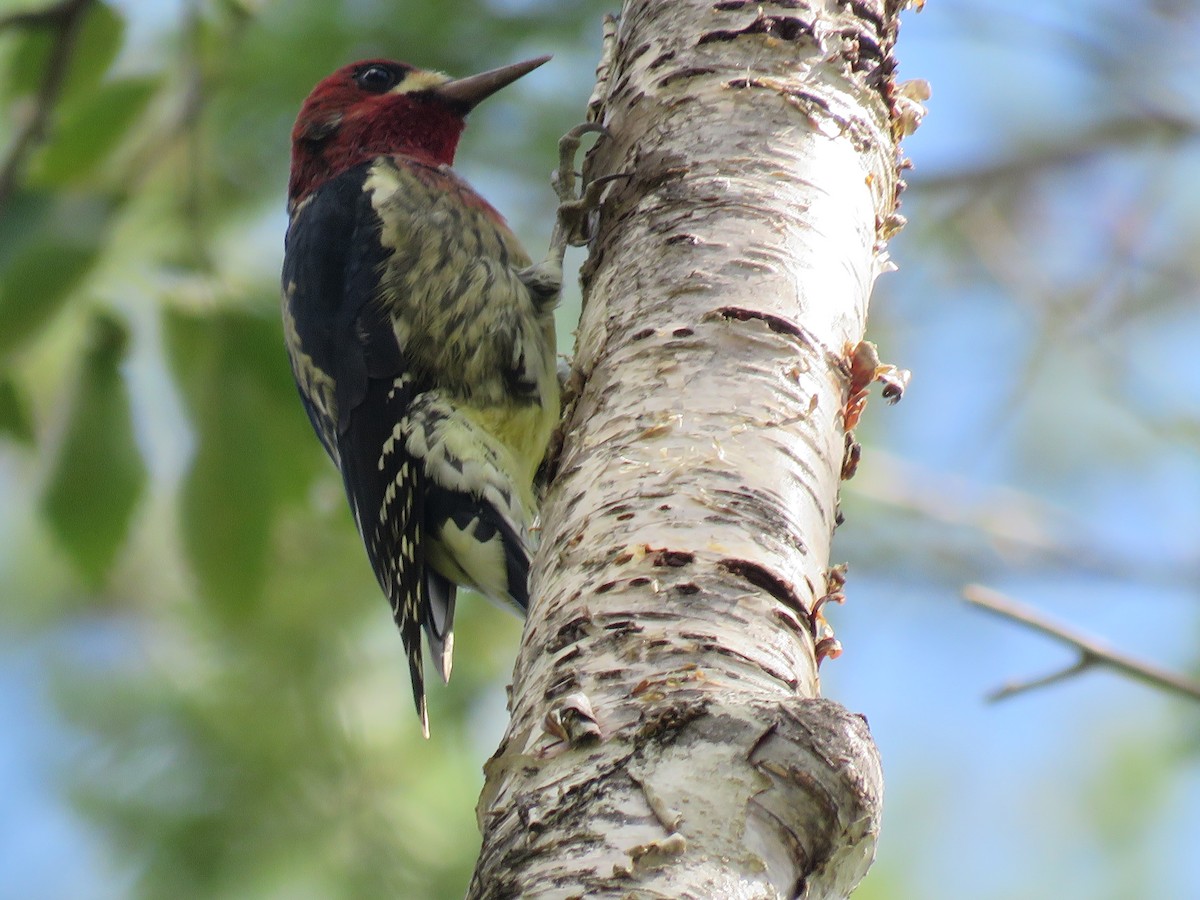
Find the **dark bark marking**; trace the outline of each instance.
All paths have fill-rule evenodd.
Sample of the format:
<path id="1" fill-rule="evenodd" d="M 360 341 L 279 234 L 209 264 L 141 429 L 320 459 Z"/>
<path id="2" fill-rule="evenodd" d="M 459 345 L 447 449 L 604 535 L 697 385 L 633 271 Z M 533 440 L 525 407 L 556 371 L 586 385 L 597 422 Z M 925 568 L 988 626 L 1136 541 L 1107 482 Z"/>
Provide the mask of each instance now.
<path id="1" fill-rule="evenodd" d="M 803 602 L 791 584 L 759 564 L 748 560 L 732 559 L 724 559 L 717 564 L 727 571 L 744 579 L 754 586 L 764 590 L 785 606 L 808 618 L 809 614 Z"/>

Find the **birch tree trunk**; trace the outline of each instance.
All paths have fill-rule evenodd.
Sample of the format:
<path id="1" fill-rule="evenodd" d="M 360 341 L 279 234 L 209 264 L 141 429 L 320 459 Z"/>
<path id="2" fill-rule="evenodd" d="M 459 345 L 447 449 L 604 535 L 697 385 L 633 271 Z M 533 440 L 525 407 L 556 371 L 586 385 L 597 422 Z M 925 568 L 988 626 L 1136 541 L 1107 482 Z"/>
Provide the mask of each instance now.
<path id="1" fill-rule="evenodd" d="M 882 244 L 897 226 L 898 138 L 913 117 L 892 80 L 899 0 L 747 2 L 628 0 L 602 63 L 591 115 L 611 131 L 588 160 L 590 171 L 630 173 L 610 186 L 584 275 L 585 303 L 574 366 L 579 394 L 570 415 L 557 478 L 546 503 L 530 613 L 514 675 L 511 725 L 491 761 L 478 812 L 484 842 L 469 897 L 844 897 L 874 860 L 883 780 L 865 719 L 818 697 L 819 604 L 841 585 L 828 560 L 848 435 L 877 362 L 861 352 L 870 289 L 887 263 Z"/>

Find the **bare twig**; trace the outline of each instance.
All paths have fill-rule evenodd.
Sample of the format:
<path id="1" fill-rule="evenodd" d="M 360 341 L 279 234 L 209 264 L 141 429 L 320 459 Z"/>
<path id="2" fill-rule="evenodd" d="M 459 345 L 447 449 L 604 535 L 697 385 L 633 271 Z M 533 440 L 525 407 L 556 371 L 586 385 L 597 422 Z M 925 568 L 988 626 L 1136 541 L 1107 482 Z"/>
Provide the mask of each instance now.
<path id="1" fill-rule="evenodd" d="M 0 30 L 18 27 L 50 27 L 55 31 L 52 47 L 47 58 L 41 82 L 29 113 L 14 135 L 5 158 L 0 161 L 0 213 L 1 215 L 16 185 L 28 156 L 45 134 L 53 108 L 61 93 L 70 58 L 84 15 L 93 0 L 64 0 L 40 10 L 11 14 L 0 19 Z"/>
<path id="2" fill-rule="evenodd" d="M 1080 634 L 1053 621 L 1036 610 L 998 592 L 979 585 L 968 585 L 963 592 L 965 599 L 976 606 L 1024 625 L 1067 644 L 1079 651 L 1079 660 L 1069 667 L 1042 677 L 1009 684 L 990 694 L 988 700 L 995 701 L 1066 679 L 1092 668 L 1106 667 L 1158 688 L 1178 693 L 1200 702 L 1200 683 L 1122 653 L 1096 640 Z"/>

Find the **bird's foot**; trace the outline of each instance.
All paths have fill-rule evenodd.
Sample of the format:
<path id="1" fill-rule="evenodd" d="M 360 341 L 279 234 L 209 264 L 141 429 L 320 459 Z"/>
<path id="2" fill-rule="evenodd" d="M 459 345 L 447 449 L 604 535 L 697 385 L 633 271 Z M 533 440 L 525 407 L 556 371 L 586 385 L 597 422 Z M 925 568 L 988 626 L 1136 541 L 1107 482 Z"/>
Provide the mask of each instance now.
<path id="1" fill-rule="evenodd" d="M 576 181 L 583 178 L 575 172 L 575 158 L 584 135 L 594 133 L 604 137 L 610 137 L 608 130 L 602 124 L 589 122 L 577 125 L 559 139 L 559 165 L 552 174 L 551 181 L 559 200 L 555 230 L 551 243 L 551 253 L 565 251 L 565 246 L 583 246 L 590 240 L 591 230 L 588 221 L 591 213 L 597 208 L 605 186 L 612 180 L 612 176 L 585 181 L 577 191 Z"/>
<path id="2" fill-rule="evenodd" d="M 575 159 L 584 136 L 592 132 L 603 137 L 609 136 L 608 130 L 598 123 L 583 123 L 571 129 L 559 140 L 559 164 L 552 174 L 551 183 L 559 200 L 555 223 L 546 257 L 540 262 L 522 271 L 519 276 L 537 296 L 556 298 L 561 287 L 563 259 L 568 246 L 584 246 L 591 240 L 593 228 L 592 216 L 599 206 L 605 188 L 613 179 L 625 177 L 624 173 L 587 180 L 575 171 Z"/>

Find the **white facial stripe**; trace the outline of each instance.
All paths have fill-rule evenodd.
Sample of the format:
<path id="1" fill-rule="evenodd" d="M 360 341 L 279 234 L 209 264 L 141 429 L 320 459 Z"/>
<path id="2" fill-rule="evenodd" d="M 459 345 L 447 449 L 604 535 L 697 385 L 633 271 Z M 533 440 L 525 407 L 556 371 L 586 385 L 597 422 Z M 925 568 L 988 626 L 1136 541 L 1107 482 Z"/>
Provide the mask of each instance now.
<path id="1" fill-rule="evenodd" d="M 434 71 L 424 71 L 418 70 L 407 74 L 402 81 L 390 90 L 390 94 L 400 94 L 425 90 L 450 82 L 450 77 L 443 73 Z"/>

